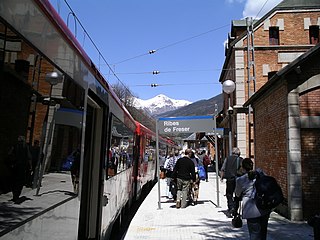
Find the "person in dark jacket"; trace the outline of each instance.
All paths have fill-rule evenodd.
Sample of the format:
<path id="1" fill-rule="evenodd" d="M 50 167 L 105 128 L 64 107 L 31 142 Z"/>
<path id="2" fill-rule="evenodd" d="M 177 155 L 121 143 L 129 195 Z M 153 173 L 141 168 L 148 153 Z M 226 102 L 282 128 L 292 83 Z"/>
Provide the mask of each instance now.
<path id="1" fill-rule="evenodd" d="M 192 151 L 191 149 L 186 149 L 185 152 L 185 156 L 183 157 L 178 159 L 175 166 L 173 171 L 173 175 L 176 180 L 177 184 L 177 194 L 176 207 L 179 208 L 185 208 L 187 205 L 187 199 L 190 188 L 191 181 L 195 182 L 196 178 L 195 167 L 193 162 L 190 158 Z"/>
<path id="2" fill-rule="evenodd" d="M 29 177 L 28 183 L 31 187 L 33 184 L 34 178 L 36 171 L 37 165 L 39 160 L 40 148 L 40 144 L 39 140 L 35 140 L 34 143 L 34 145 L 30 148 L 30 152 L 32 157 L 32 171 Z"/>
<path id="3" fill-rule="evenodd" d="M 228 209 L 228 214 L 233 215 L 235 215 L 239 206 L 239 200 L 235 195 L 234 197 L 234 192 L 236 184 L 236 179 L 238 171 L 241 165 L 243 160 L 240 156 L 240 149 L 236 147 L 232 149 L 232 155 L 227 157 L 224 161 L 223 165 L 221 169 L 221 181 L 226 178 L 226 194 Z"/>
<path id="4" fill-rule="evenodd" d="M 24 136 L 19 136 L 18 141 L 12 148 L 9 152 L 10 160 L 10 166 L 12 173 L 12 189 L 13 199 L 12 199 L 14 203 L 21 203 L 20 198 L 20 197 L 23 187 L 26 183 L 27 172 L 32 170 L 32 159 L 30 151 Z"/>
<path id="5" fill-rule="evenodd" d="M 70 169 L 71 177 L 74 190 L 74 193 L 77 194 L 78 194 L 79 188 L 79 184 L 80 166 L 80 159 L 81 155 L 80 153 L 80 149 L 77 149 L 73 154 L 74 160 Z"/>

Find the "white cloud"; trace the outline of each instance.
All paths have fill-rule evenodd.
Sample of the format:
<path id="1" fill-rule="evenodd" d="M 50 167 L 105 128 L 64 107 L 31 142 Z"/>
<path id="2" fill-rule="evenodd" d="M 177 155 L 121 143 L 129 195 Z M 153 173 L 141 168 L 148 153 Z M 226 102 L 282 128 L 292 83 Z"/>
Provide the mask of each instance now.
<path id="1" fill-rule="evenodd" d="M 283 0 L 247 0 L 246 4 L 245 2 L 245 7 L 243 13 L 243 17 L 245 18 L 247 17 L 260 18 L 266 14 L 269 11 L 281 2 Z M 260 14 L 257 16 L 258 12 Z"/>

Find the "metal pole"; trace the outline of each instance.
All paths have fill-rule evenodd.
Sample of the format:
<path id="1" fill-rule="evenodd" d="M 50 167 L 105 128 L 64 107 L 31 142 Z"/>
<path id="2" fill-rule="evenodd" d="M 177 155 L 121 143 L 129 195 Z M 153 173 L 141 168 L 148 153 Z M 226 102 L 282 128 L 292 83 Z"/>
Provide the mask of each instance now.
<path id="1" fill-rule="evenodd" d="M 228 110 L 229 120 L 229 154 L 231 157 L 232 153 L 232 128 L 231 115 Z M 228 96 L 228 101 L 229 105 L 228 108 L 229 110 L 231 105 L 230 102 L 230 93 Z"/>
<path id="2" fill-rule="evenodd" d="M 48 149 L 50 144 L 52 144 L 53 132 L 54 128 L 55 116 L 56 108 L 54 105 L 52 120 L 51 120 L 49 125 L 49 129 L 46 136 L 46 144 L 44 150 L 42 162 L 38 178 L 37 190 L 36 191 L 36 196 L 39 196 L 39 192 L 42 184 L 42 180 L 45 170 L 48 160 Z M 42 150 L 40 153 L 41 156 L 42 152 Z M 46 125 L 47 127 L 47 124 Z"/>
<path id="3" fill-rule="evenodd" d="M 163 209 L 161 207 L 161 199 L 160 182 L 160 170 L 159 163 L 160 165 L 159 156 L 159 142 L 158 125 L 158 121 L 159 121 L 157 118 L 156 125 L 156 164 L 157 162 L 156 167 L 157 174 L 158 186 L 158 210 L 159 210 Z"/>
<path id="4" fill-rule="evenodd" d="M 214 123 L 215 142 L 215 159 L 216 165 L 215 163 L 216 175 L 216 184 L 217 200 L 217 207 L 220 207 L 219 192 L 219 181 L 218 170 L 219 172 L 218 165 L 218 150 L 217 133 L 217 124 L 216 120 L 218 108 L 217 110 L 217 104 L 215 104 L 215 108 Z"/>

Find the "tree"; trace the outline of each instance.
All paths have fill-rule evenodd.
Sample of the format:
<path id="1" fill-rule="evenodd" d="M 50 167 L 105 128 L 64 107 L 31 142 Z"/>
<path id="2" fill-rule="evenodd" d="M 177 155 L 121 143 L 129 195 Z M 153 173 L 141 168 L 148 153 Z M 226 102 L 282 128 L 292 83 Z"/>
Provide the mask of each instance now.
<path id="1" fill-rule="evenodd" d="M 113 85 L 112 86 L 112 87 L 115 93 L 122 102 L 134 119 L 153 131 L 155 131 L 156 122 L 155 119 L 150 116 L 143 110 L 135 108 L 134 103 L 134 99 L 135 97 L 127 86 L 118 83 Z"/>
<path id="2" fill-rule="evenodd" d="M 132 93 L 128 87 L 122 84 L 118 83 L 111 85 L 115 93 L 122 102 L 123 103 L 125 107 L 132 106 L 133 106 L 133 101 L 135 96 Z"/>

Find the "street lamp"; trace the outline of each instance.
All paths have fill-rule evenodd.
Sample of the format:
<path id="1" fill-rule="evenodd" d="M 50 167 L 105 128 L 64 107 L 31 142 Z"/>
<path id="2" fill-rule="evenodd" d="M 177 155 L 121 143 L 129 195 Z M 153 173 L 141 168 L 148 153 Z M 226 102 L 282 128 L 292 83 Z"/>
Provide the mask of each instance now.
<path id="1" fill-rule="evenodd" d="M 45 77 L 45 81 L 49 83 L 51 86 L 52 87 L 53 85 L 57 85 L 57 84 L 62 82 L 63 80 L 63 75 L 57 72 L 51 72 L 47 73 Z"/>
<path id="2" fill-rule="evenodd" d="M 229 123 L 229 154 L 231 157 L 232 153 L 232 132 L 231 125 L 232 127 L 231 120 L 231 114 L 233 114 L 233 108 L 231 107 L 230 98 L 230 94 L 234 92 L 235 88 L 235 84 L 234 81 L 230 80 L 225 80 L 222 87 L 224 92 L 227 94 L 228 94 L 228 105 Z"/>

